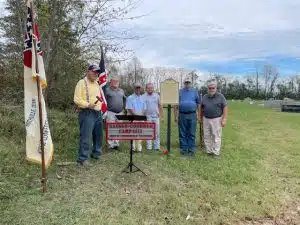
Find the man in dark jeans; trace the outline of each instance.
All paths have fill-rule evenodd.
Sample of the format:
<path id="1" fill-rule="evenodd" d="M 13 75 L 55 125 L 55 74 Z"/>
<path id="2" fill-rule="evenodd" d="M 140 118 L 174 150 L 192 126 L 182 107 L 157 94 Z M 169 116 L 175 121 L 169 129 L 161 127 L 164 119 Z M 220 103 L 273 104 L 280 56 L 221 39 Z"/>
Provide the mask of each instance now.
<path id="1" fill-rule="evenodd" d="M 184 84 L 184 88 L 181 89 L 179 93 L 179 107 L 174 107 L 175 121 L 178 122 L 179 130 L 180 152 L 183 155 L 195 156 L 196 148 L 195 142 L 196 138 L 197 117 L 200 119 L 200 98 L 198 92 L 195 88 L 192 88 L 192 84 L 190 79 L 185 79 Z M 198 117 L 197 114 L 197 108 L 198 110 Z M 177 114 L 179 110 L 179 115 Z"/>
<path id="2" fill-rule="evenodd" d="M 100 70 L 98 66 L 94 65 L 90 65 L 88 69 L 86 76 L 78 82 L 75 89 L 74 98 L 74 102 L 77 106 L 79 114 L 80 136 L 80 143 L 78 157 L 77 162 L 78 166 L 86 165 L 88 164 L 89 148 L 89 144 L 92 138 L 93 144 L 93 149 L 91 154 L 91 158 L 99 159 L 102 151 L 102 139 L 101 134 L 102 124 L 101 109 L 102 103 L 97 100 L 96 96 L 99 96 L 100 87 L 97 81 L 98 75 Z"/>

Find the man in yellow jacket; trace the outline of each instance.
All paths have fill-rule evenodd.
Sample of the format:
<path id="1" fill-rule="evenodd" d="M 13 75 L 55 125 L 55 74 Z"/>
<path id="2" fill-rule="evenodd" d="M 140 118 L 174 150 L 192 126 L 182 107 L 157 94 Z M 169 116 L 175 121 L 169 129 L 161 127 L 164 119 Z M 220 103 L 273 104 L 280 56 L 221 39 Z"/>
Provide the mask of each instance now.
<path id="1" fill-rule="evenodd" d="M 97 81 L 100 70 L 98 66 L 94 65 L 90 65 L 87 72 L 85 77 L 78 82 L 75 89 L 74 98 L 74 102 L 77 106 L 79 113 L 80 136 L 80 140 L 78 156 L 77 163 L 78 166 L 87 165 L 88 163 L 89 150 L 90 148 L 89 144 L 92 138 L 93 142 L 93 147 L 91 155 L 91 158 L 99 159 L 102 151 L 101 128 L 102 130 L 101 112 L 101 108 L 102 104 L 97 98 L 100 92 L 100 87 Z"/>

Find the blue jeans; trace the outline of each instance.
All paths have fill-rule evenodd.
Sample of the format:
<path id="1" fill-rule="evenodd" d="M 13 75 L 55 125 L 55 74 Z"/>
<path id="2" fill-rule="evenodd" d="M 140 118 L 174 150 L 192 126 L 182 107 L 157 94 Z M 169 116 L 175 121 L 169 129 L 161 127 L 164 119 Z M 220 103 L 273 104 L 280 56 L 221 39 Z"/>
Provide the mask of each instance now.
<path id="1" fill-rule="evenodd" d="M 102 152 L 102 119 L 101 112 L 89 109 L 83 109 L 83 110 L 79 112 L 80 135 L 80 143 L 78 160 L 76 161 L 81 162 L 87 160 L 88 158 L 91 139 L 93 144 L 92 155 L 95 158 L 99 158 Z"/>
<path id="2" fill-rule="evenodd" d="M 180 148 L 180 152 L 182 153 L 186 153 L 191 152 L 195 153 L 196 150 L 195 143 L 196 138 L 195 137 L 197 122 L 197 118 L 196 113 L 187 114 L 179 113 L 178 123 L 179 127 L 179 134 Z"/>

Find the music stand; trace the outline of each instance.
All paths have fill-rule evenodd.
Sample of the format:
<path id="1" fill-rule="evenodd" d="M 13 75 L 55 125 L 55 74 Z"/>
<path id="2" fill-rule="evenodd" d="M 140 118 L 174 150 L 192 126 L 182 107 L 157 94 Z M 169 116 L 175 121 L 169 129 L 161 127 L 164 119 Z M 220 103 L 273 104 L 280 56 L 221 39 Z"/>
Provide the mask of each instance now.
<path id="1" fill-rule="evenodd" d="M 130 173 L 140 171 L 145 175 L 147 176 L 148 175 L 144 172 L 133 163 L 133 140 L 130 140 L 130 161 L 128 165 L 123 171 L 124 173 L 125 171 L 129 169 L 129 172 L 127 171 L 128 172 L 126 173 Z M 142 115 L 116 115 L 116 118 L 119 120 L 123 120 L 132 122 L 135 121 L 143 121 L 147 120 L 147 117 Z M 134 166 L 136 169 L 137 170 L 133 171 L 132 167 L 133 169 Z"/>

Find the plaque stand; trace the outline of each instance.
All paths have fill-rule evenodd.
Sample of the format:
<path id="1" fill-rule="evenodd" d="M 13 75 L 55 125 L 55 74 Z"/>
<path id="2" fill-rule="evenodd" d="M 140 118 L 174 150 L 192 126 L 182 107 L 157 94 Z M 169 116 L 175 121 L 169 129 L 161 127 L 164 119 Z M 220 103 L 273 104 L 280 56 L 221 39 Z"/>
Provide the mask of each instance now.
<path id="1" fill-rule="evenodd" d="M 147 176 L 148 175 L 144 172 L 133 163 L 133 140 L 130 140 L 130 162 L 129 162 L 127 167 L 121 172 L 124 172 L 131 173 L 139 171 L 143 173 L 143 174 Z M 146 116 L 136 115 L 116 115 L 116 117 L 118 120 L 122 120 L 129 121 L 132 123 L 134 121 L 143 121 L 147 120 L 147 118 Z M 133 171 L 133 166 L 136 169 L 134 170 Z"/>
<path id="2" fill-rule="evenodd" d="M 173 104 L 175 108 L 175 105 L 179 104 L 178 100 L 179 92 L 179 83 L 175 80 L 171 78 L 170 78 L 160 83 L 160 101 L 162 105 L 166 104 L 168 109 L 167 114 L 168 118 L 167 123 L 167 155 L 168 157 L 171 150 L 171 109 Z"/>

